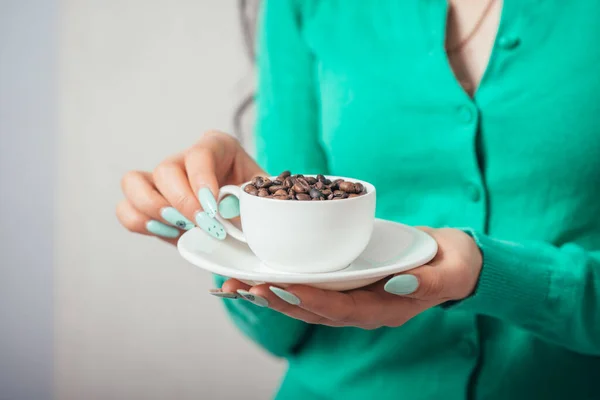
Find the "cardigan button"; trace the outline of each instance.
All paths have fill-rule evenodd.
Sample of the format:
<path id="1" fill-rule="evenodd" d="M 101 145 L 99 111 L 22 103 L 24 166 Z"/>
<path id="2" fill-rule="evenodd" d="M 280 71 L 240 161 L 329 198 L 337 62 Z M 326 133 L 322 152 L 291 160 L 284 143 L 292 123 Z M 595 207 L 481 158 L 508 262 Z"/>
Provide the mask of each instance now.
<path id="1" fill-rule="evenodd" d="M 460 118 L 463 122 L 468 123 L 469 123 L 473 121 L 475 116 L 473 111 L 472 110 L 472 109 L 467 106 L 460 106 L 458 110 Z"/>
<path id="2" fill-rule="evenodd" d="M 478 187 L 472 184 L 468 186 L 467 190 L 469 198 L 474 202 L 478 202 L 481 198 L 481 192 Z"/>
<path id="3" fill-rule="evenodd" d="M 478 354 L 476 353 L 478 352 L 477 345 L 472 341 L 468 339 L 465 339 L 459 344 L 461 352 L 464 355 L 468 357 L 473 357 Z"/>
<path id="4" fill-rule="evenodd" d="M 498 39 L 498 45 L 503 48 L 509 50 L 516 48 L 519 44 L 521 40 L 517 37 L 513 36 L 503 36 Z"/>

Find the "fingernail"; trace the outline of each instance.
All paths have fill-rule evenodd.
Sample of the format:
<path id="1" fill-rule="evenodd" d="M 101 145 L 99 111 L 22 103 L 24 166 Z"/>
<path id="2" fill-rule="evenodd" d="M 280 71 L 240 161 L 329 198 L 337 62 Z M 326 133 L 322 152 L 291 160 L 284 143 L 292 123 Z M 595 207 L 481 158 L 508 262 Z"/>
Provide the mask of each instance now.
<path id="1" fill-rule="evenodd" d="M 170 238 L 177 238 L 181 232 L 179 230 L 173 227 L 167 225 L 155 220 L 149 220 L 146 225 L 147 230 L 151 233 L 158 236 Z"/>
<path id="2" fill-rule="evenodd" d="M 233 218 L 239 216 L 240 212 L 239 205 L 239 201 L 237 197 L 233 196 L 227 196 L 220 202 L 218 207 L 219 209 L 219 213 L 223 218 L 228 219 Z"/>
<path id="3" fill-rule="evenodd" d="M 245 290 L 241 289 L 237 291 L 243 298 L 256 305 L 262 307 L 267 307 L 268 305 L 268 301 L 264 298 L 260 296 L 256 295 L 253 294 Z"/>
<path id="4" fill-rule="evenodd" d="M 188 230 L 194 227 L 194 224 L 182 215 L 179 211 L 172 207 L 166 207 L 161 210 L 161 214 L 162 218 L 181 229 Z"/>
<path id="5" fill-rule="evenodd" d="M 210 217 L 206 212 L 199 212 L 196 216 L 196 221 L 198 226 L 207 233 L 212 236 L 220 240 L 225 239 L 227 235 L 222 224 L 215 219 Z"/>
<path id="6" fill-rule="evenodd" d="M 276 295 L 281 299 L 290 304 L 294 305 L 298 305 L 300 304 L 300 300 L 298 297 L 291 293 L 278 287 L 270 286 L 269 289 Z"/>
<path id="7" fill-rule="evenodd" d="M 214 196 L 211 191 L 208 187 L 204 187 L 199 190 L 198 195 L 199 200 L 204 210 L 208 215 L 209 217 L 214 218 L 217 212 L 217 204 Z"/>
<path id="8" fill-rule="evenodd" d="M 212 295 L 220 298 L 233 299 L 238 299 L 242 296 L 236 293 L 232 293 L 224 292 L 220 289 L 212 289 L 208 292 Z"/>
<path id="9" fill-rule="evenodd" d="M 386 292 L 397 295 L 406 295 L 415 292 L 418 286 L 418 282 L 417 278 L 413 275 L 407 274 L 403 274 L 392 278 L 385 284 L 384 289 Z"/>

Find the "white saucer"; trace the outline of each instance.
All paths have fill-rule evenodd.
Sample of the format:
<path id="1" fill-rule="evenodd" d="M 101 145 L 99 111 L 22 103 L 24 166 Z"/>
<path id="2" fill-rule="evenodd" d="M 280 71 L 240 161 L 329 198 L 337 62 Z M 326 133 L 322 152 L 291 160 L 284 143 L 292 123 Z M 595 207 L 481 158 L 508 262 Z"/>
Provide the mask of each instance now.
<path id="1" fill-rule="evenodd" d="M 390 275 L 408 270 L 424 264 L 431 260 L 437 252 L 437 243 L 426 233 L 405 225 L 380 219 L 376 219 L 372 236 L 366 249 L 353 263 L 343 270 L 324 273 L 291 273 L 275 271 L 264 266 L 246 244 L 229 237 L 222 241 L 214 239 L 199 228 L 195 228 L 186 232 L 179 240 L 178 247 L 180 254 L 191 263 L 210 272 L 223 276 L 237 279 L 251 285 L 269 282 L 284 287 L 290 284 L 303 284 L 324 289 L 340 291 L 349 290 L 368 285 Z"/>

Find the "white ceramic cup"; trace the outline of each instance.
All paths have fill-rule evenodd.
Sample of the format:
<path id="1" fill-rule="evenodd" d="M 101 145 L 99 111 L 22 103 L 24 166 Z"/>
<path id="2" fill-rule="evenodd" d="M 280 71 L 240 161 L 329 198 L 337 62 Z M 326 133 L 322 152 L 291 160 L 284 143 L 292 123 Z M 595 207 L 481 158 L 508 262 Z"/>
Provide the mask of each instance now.
<path id="1" fill-rule="evenodd" d="M 229 235 L 236 239 L 246 243 L 267 268 L 290 273 L 312 273 L 331 272 L 345 268 L 363 252 L 369 242 L 372 233 L 375 215 L 376 199 L 376 190 L 372 184 L 354 179 L 340 177 L 344 180 L 363 183 L 368 193 L 357 197 L 331 201 L 297 201 L 263 198 L 246 193 L 243 189 L 249 182 L 240 187 L 232 185 L 221 187 L 218 201 L 229 194 L 239 198 L 242 231 L 226 220 L 217 215 Z M 328 176 L 331 180 L 340 178 Z"/>

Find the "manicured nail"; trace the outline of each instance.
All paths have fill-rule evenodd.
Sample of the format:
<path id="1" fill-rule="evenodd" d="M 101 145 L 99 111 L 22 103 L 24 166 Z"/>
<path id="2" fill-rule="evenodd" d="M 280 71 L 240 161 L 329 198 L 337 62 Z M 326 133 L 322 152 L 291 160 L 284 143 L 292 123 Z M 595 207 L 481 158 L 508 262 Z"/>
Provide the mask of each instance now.
<path id="1" fill-rule="evenodd" d="M 280 288 L 272 286 L 268 288 L 276 295 L 281 299 L 290 304 L 294 305 L 298 305 L 300 304 L 300 300 L 298 297 L 291 293 Z"/>
<path id="2" fill-rule="evenodd" d="M 184 230 L 188 230 L 194 227 L 194 224 L 186 218 L 176 209 L 172 207 L 166 207 L 161 210 L 161 216 L 167 221 L 173 225 L 179 228 Z"/>
<path id="3" fill-rule="evenodd" d="M 268 301 L 264 298 L 260 296 L 256 295 L 253 294 L 245 290 L 241 289 L 237 291 L 243 298 L 256 305 L 262 307 L 267 307 L 268 305 Z"/>
<path id="4" fill-rule="evenodd" d="M 220 240 L 225 239 L 227 235 L 222 224 L 215 219 L 210 217 L 206 212 L 199 212 L 196 216 L 196 221 L 198 226 L 207 233 L 212 236 Z"/>
<path id="5" fill-rule="evenodd" d="M 223 218 L 228 219 L 233 218 L 239 216 L 240 212 L 239 205 L 239 201 L 237 197 L 233 196 L 226 196 L 219 204 L 219 213 Z"/>
<path id="6" fill-rule="evenodd" d="M 199 200 L 205 212 L 212 218 L 216 217 L 217 209 L 217 204 L 214 196 L 211 191 L 208 187 L 204 187 L 199 190 L 198 195 Z"/>
<path id="7" fill-rule="evenodd" d="M 155 235 L 168 238 L 177 238 L 180 234 L 179 230 L 171 226 L 167 225 L 155 220 L 151 220 L 147 222 L 146 227 L 149 232 Z"/>
<path id="8" fill-rule="evenodd" d="M 385 284 L 384 289 L 388 292 L 392 294 L 399 295 L 406 295 L 415 292 L 419 284 L 417 278 L 413 275 L 407 274 L 403 274 L 392 278 Z"/>
<path id="9" fill-rule="evenodd" d="M 242 296 L 236 293 L 232 293 L 224 292 L 220 289 L 212 289 L 208 292 L 212 295 L 220 298 L 233 299 L 238 299 Z"/>

